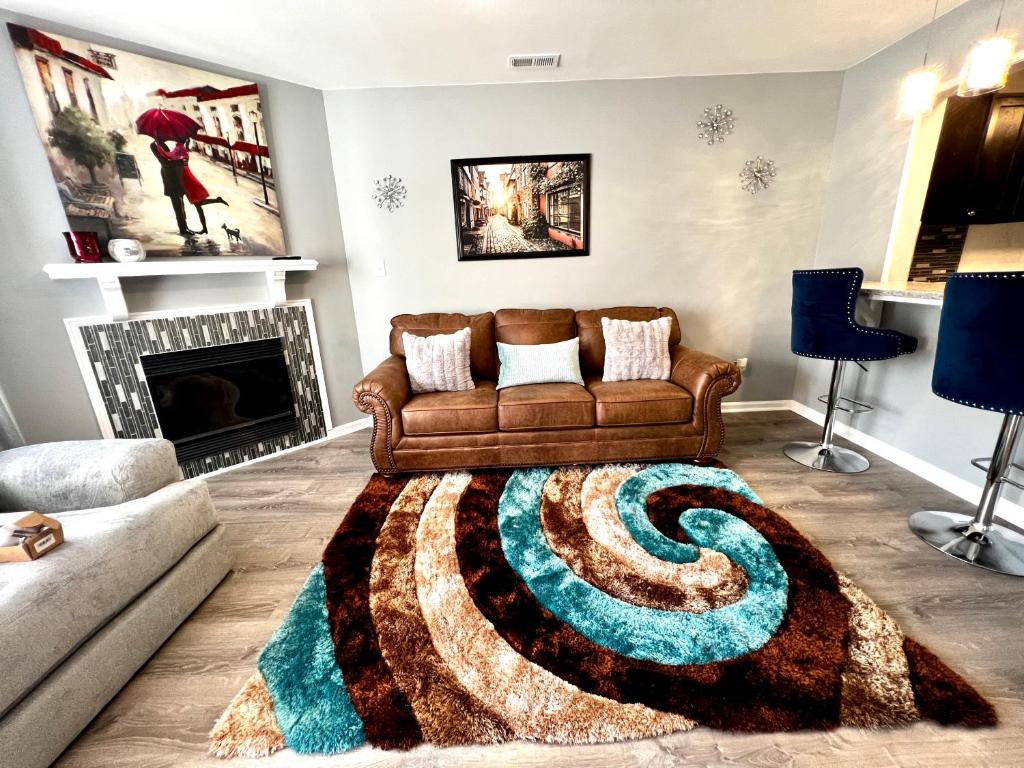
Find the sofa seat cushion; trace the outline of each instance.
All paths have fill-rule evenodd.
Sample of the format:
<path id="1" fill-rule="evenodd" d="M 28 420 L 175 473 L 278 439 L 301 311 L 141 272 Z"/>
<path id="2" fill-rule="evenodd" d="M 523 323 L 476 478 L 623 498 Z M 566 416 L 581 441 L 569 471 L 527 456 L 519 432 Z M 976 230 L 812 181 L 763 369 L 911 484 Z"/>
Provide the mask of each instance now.
<path id="1" fill-rule="evenodd" d="M 3 650 L 5 672 L 0 677 L 0 714 L 8 710 L 88 639 L 180 561 L 218 523 L 204 482 L 199 479 L 173 483 L 147 496 L 115 506 L 54 514 L 63 526 L 65 542 L 36 561 L 0 565 L 0 646 Z M 0 524 L 11 522 L 23 513 L 0 514 Z"/>
<path id="2" fill-rule="evenodd" d="M 648 380 L 606 382 L 597 378 L 588 379 L 587 388 L 596 400 L 596 423 L 600 426 L 629 426 L 690 422 L 693 412 L 693 397 L 688 391 L 668 381 Z"/>
<path id="3" fill-rule="evenodd" d="M 419 394 L 412 397 L 402 409 L 402 427 L 405 434 L 414 435 L 484 433 L 498 431 L 497 406 L 498 402 L 495 381 L 481 381 L 475 383 L 475 389 L 453 392 L 435 392 Z"/>
<path id="4" fill-rule="evenodd" d="M 585 387 L 572 383 L 544 383 L 509 387 L 498 392 L 498 424 L 501 431 L 564 429 L 593 427 L 595 422 L 594 399 Z"/>

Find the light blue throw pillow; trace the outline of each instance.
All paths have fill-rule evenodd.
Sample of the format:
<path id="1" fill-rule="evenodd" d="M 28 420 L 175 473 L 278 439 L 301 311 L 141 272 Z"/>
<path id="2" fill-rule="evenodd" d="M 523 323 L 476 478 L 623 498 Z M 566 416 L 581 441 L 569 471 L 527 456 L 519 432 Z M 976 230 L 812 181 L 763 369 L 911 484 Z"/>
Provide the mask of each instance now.
<path id="1" fill-rule="evenodd" d="M 579 359 L 579 337 L 564 341 L 546 344 L 528 345 L 516 345 L 497 342 L 500 365 L 497 389 L 528 384 L 551 383 L 574 383 L 583 385 Z"/>

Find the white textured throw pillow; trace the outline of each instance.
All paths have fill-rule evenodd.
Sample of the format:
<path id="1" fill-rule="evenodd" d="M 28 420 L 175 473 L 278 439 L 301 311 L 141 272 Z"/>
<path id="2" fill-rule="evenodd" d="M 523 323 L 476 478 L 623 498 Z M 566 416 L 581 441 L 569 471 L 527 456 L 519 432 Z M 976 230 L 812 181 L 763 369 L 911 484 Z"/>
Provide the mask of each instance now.
<path id="1" fill-rule="evenodd" d="M 462 391 L 476 388 L 471 376 L 470 362 L 471 331 L 468 327 L 450 334 L 440 334 L 423 337 L 403 332 L 403 343 L 412 393 L 421 393 L 441 391 Z"/>
<path id="2" fill-rule="evenodd" d="M 546 344 L 528 345 L 516 345 L 497 342 L 500 363 L 499 378 L 497 385 L 498 390 L 507 387 L 530 384 L 567 382 L 583 385 L 579 359 L 579 337 L 564 341 Z"/>
<path id="3" fill-rule="evenodd" d="M 671 316 L 649 321 L 631 321 L 602 317 L 601 321 L 606 350 L 603 375 L 604 382 L 650 379 L 668 380 L 670 374 L 670 363 L 669 340 L 672 324 Z"/>

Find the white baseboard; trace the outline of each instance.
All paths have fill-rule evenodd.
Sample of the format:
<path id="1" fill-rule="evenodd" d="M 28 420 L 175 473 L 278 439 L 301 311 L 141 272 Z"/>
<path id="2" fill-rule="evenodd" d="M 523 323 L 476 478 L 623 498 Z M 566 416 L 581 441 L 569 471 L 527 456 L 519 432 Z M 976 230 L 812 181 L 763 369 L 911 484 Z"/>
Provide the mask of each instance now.
<path id="1" fill-rule="evenodd" d="M 768 400 L 766 401 L 749 401 L 727 402 L 722 403 L 722 411 L 726 413 L 757 412 L 768 411 L 787 411 L 792 409 L 792 400 Z"/>
<path id="2" fill-rule="evenodd" d="M 979 502 L 982 491 L 982 487 L 900 449 L 842 422 L 836 422 L 835 432 L 850 441 L 882 457 L 962 499 L 974 504 Z M 1019 527 L 1024 527 L 1024 507 L 1006 499 L 1001 499 L 997 511 L 998 516 Z M 797 401 L 790 401 L 792 411 L 818 425 L 824 425 L 824 413 Z"/>
<path id="3" fill-rule="evenodd" d="M 275 458 L 315 445 L 325 442 L 346 434 L 372 427 L 372 417 L 365 417 L 333 427 L 328 431 L 326 436 L 315 440 L 297 445 L 269 454 L 253 458 L 246 461 L 199 475 L 198 477 L 205 479 L 238 469 L 256 464 L 269 459 Z"/>
<path id="4" fill-rule="evenodd" d="M 327 439 L 329 439 L 372 427 L 373 423 L 372 417 L 368 416 L 331 428 L 328 432 Z"/>

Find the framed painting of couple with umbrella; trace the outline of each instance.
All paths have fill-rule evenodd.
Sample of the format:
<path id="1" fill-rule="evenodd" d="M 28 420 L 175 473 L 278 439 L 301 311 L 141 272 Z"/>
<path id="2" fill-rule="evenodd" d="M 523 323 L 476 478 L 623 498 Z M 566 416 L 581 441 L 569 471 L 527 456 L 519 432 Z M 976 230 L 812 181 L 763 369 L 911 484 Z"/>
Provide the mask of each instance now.
<path id="1" fill-rule="evenodd" d="M 103 247 L 109 238 L 139 239 L 150 256 L 277 256 L 287 254 L 276 191 L 275 170 L 265 129 L 259 87 L 254 83 L 98 45 L 20 25 L 7 24 L 28 98 L 71 230 L 96 232 Z"/>

